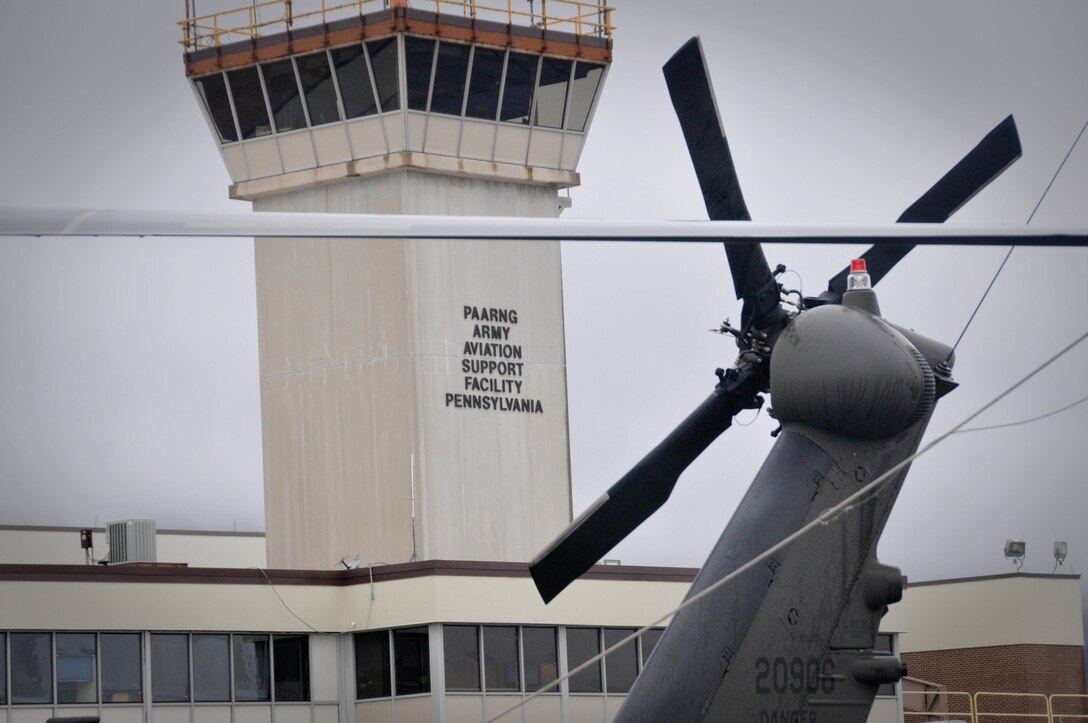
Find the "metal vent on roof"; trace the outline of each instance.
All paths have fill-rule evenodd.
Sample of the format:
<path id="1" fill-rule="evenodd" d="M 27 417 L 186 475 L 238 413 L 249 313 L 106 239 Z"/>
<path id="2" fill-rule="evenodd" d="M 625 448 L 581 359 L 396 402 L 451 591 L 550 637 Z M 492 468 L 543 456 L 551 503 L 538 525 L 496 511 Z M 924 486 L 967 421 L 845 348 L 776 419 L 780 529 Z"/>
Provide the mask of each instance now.
<path id="1" fill-rule="evenodd" d="M 107 523 L 107 533 L 109 544 L 109 560 L 111 565 L 145 562 L 156 562 L 156 522 L 150 519 L 130 519 Z"/>

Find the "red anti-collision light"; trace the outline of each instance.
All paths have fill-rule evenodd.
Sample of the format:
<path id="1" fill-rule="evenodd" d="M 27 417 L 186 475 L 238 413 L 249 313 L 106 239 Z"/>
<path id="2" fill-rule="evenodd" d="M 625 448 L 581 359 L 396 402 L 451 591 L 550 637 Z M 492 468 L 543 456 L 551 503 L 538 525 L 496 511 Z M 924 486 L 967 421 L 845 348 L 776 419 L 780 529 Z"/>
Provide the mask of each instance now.
<path id="1" fill-rule="evenodd" d="M 866 261 L 862 257 L 857 259 L 853 259 L 850 264 L 850 272 L 866 272 Z"/>

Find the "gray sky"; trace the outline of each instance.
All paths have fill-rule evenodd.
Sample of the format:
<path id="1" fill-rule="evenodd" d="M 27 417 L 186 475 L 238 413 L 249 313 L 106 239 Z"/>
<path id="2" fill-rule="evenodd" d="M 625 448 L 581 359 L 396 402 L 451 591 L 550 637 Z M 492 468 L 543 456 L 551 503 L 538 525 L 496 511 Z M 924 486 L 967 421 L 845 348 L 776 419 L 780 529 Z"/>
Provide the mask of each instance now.
<path id="1" fill-rule="evenodd" d="M 750 213 L 761 222 L 890 223 L 1006 114 L 1016 114 L 1025 156 L 956 217 L 956 223 L 1023 224 L 1088 116 L 1088 4 L 1016 0 L 889 2 L 646 2 L 618 2 L 615 59 L 582 161 L 571 216 L 626 218 L 704 218 L 705 212 L 660 73 L 662 62 L 692 34 L 701 34 Z M 252 242 L 244 240 L 4 240 L 0 252 L 0 523 L 85 525 L 128 516 L 155 517 L 161 527 L 261 530 L 263 513 Z M 183 74 L 176 25 L 182 2 L 13 0 L 0 7 L 0 205 L 244 210 L 247 205 L 227 200 L 228 177 Z M 620 476 L 712 390 L 714 369 L 733 360 L 732 343 L 705 330 L 739 314 L 723 253 L 718 247 L 568 244 L 563 249 L 575 509 L 580 510 Z M 916 579 L 987 574 L 1013 569 L 1000 552 L 1007 536 L 1028 540 L 1027 571 L 1049 572 L 1053 540 L 1070 541 L 1066 571 L 1088 572 L 1088 486 L 1081 457 L 1088 421 L 1088 403 L 1035 425 L 957 436 L 915 464 L 882 542 L 881 558 Z M 1088 250 L 1018 250 L 959 347 L 955 377 L 963 386 L 941 402 L 930 433 L 942 433 L 1084 330 Z M 629 563 L 699 565 L 770 447 L 773 422 L 762 414 L 747 427 L 735 426 L 690 468 L 667 506 L 611 555 Z M 954 342 L 1004 254 L 1004 249 L 926 249 L 913 252 L 878 288 L 885 316 L 937 339 Z M 977 422 L 992 424 L 1033 417 L 1088 394 L 1088 348 L 1081 347 Z M 1032 223 L 1088 226 L 1088 138 L 1074 152 Z M 813 294 L 861 248 L 767 248 L 768 259 L 794 268 Z"/>

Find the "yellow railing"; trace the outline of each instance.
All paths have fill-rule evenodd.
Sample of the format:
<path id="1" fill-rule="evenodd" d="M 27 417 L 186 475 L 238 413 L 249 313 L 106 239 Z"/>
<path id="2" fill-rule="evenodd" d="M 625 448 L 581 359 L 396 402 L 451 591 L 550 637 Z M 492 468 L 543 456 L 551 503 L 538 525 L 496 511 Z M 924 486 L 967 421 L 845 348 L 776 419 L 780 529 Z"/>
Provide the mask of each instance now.
<path id="1" fill-rule="evenodd" d="M 974 695 L 976 723 L 982 723 L 987 720 L 999 719 L 1019 723 L 1024 723 L 1040 719 L 1053 723 L 1051 712 L 1050 699 L 1044 694 L 992 692 L 979 692 Z M 1025 703 L 1039 703 L 1042 707 L 1042 712 L 1035 712 L 1013 711 Z M 984 710 L 983 700 L 992 704 L 997 703 L 1004 703 L 998 706 L 1004 710 Z"/>
<path id="2" fill-rule="evenodd" d="M 605 0 L 540 0 L 539 13 L 531 2 L 526 10 L 513 9 L 513 0 L 492 0 L 495 4 L 466 0 L 320 0 L 320 7 L 300 12 L 293 8 L 293 0 L 265 0 L 242 7 L 200 16 L 188 17 L 178 23 L 182 30 L 181 44 L 188 51 L 206 48 L 215 48 L 230 42 L 255 39 L 264 35 L 286 31 L 297 23 L 321 23 L 396 7 L 410 6 L 431 10 L 436 13 L 459 13 L 463 16 L 495 21 L 511 25 L 535 26 L 544 29 L 565 31 L 575 34 L 610 38 L 614 28 L 611 22 L 612 9 Z M 525 0 L 517 0 L 521 6 Z"/>
<path id="3" fill-rule="evenodd" d="M 936 690 L 903 690 L 904 706 L 904 723 L 932 721 L 965 720 L 976 723 L 975 701 L 970 693 L 954 691 Z M 921 697 L 922 701 L 915 701 L 916 697 Z"/>
<path id="4" fill-rule="evenodd" d="M 1076 721 L 1088 721 L 1088 695 L 1070 694 L 1054 694 L 1049 697 L 1050 709 L 1053 723 L 1070 723 Z M 1080 712 L 1070 712 L 1071 707 Z"/>
<path id="5" fill-rule="evenodd" d="M 1039 720 L 1048 723 L 1077 723 L 1088 720 L 1088 695 L 1078 694 L 1053 694 L 1048 696 L 1043 694 L 988 692 L 969 693 L 938 690 L 904 690 L 904 722 L 911 723 L 964 720 L 974 723 L 997 721 L 1001 723 L 1032 723 Z M 1034 711 L 1019 709 L 1032 707 Z"/>

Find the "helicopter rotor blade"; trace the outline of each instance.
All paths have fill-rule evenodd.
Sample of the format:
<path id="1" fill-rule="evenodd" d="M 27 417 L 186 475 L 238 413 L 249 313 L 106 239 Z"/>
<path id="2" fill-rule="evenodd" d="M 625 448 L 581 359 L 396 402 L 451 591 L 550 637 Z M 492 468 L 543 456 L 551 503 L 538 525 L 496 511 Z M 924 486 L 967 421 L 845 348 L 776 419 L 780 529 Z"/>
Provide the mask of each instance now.
<path id="1" fill-rule="evenodd" d="M 730 426 L 734 415 L 743 409 L 757 407 L 759 376 L 751 366 L 742 366 L 739 370 L 727 372 L 712 394 L 684 420 L 660 443 L 574 521 L 530 563 L 530 571 L 544 602 L 548 602 L 587 570 L 664 504 L 684 470 L 719 436 Z"/>
<path id="2" fill-rule="evenodd" d="M 897 223 L 943 223 L 1023 155 L 1015 119 L 1010 115 L 995 127 L 968 153 L 897 219 Z M 872 283 L 877 284 L 915 246 L 909 245 L 882 245 L 873 245 L 863 254 Z M 839 300 L 846 288 L 848 268 L 843 270 L 829 281 L 828 294 L 834 302 Z"/>
<path id="3" fill-rule="evenodd" d="M 751 221 L 723 129 L 700 40 L 694 36 L 680 48 L 662 68 L 674 109 L 678 118 L 703 196 L 710 220 Z M 742 325 L 747 325 L 748 320 L 764 320 L 779 309 L 780 294 L 761 247 L 758 243 L 726 244 L 726 251 L 737 299 L 743 299 Z"/>

